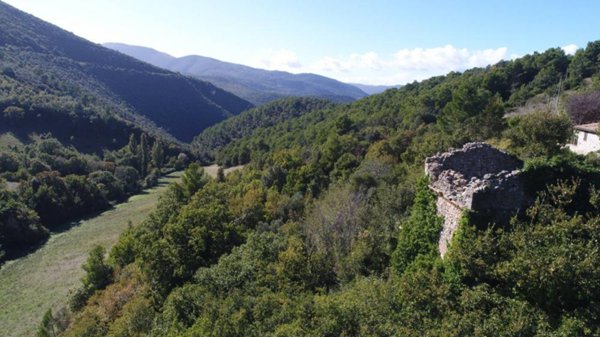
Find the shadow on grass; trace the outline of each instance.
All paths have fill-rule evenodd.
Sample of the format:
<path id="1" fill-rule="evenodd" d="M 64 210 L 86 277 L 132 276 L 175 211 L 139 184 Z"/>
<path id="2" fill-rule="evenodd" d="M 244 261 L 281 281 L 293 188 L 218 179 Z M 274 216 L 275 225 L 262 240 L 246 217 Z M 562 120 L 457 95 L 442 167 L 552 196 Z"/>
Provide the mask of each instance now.
<path id="1" fill-rule="evenodd" d="M 172 182 L 167 181 L 163 178 L 168 178 L 172 179 L 178 176 L 174 173 L 170 173 L 160 178 L 162 179 L 157 184 L 112 204 L 108 207 L 85 215 L 64 223 L 52 227 L 49 232 L 50 235 L 44 239 L 34 244 L 23 247 L 16 248 L 12 247 L 9 251 L 5 251 L 5 255 L 0 260 L 0 269 L 4 263 L 22 258 L 36 251 L 46 244 L 49 238 L 53 235 L 57 235 L 68 231 L 75 227 L 79 226 L 83 222 L 95 218 L 108 211 L 114 210 L 116 206 L 130 201 L 132 197 L 145 195 L 149 195 L 153 189 L 169 186 Z"/>
<path id="2" fill-rule="evenodd" d="M 0 263 L 2 264 L 10 261 L 19 259 L 28 255 L 34 252 L 44 246 L 51 236 L 63 233 L 68 231 L 73 228 L 78 226 L 85 221 L 96 217 L 107 211 L 114 209 L 116 207 L 112 206 L 112 205 L 102 210 L 99 210 L 94 212 L 64 223 L 52 227 L 49 231 L 49 235 L 44 239 L 34 244 L 23 247 L 15 248 L 11 247 L 10 251 L 7 252 Z"/>

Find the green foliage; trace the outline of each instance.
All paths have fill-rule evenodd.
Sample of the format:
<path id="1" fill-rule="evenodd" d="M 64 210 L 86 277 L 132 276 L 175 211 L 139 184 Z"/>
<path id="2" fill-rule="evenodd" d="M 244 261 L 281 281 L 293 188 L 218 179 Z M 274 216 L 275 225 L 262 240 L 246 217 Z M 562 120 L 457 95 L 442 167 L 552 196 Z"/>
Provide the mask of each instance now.
<path id="1" fill-rule="evenodd" d="M 216 180 L 219 182 L 224 182 L 225 180 L 225 176 L 223 167 L 219 167 L 217 171 Z"/>
<path id="2" fill-rule="evenodd" d="M 0 29 L 2 33 L 2 73 L 0 79 L 3 89 L 0 96 L 0 113 L 9 106 L 19 107 L 26 112 L 26 117 L 18 122 L 20 127 L 29 132 L 52 132 L 63 140 L 67 140 L 73 135 L 76 140 L 75 144 L 86 142 L 96 150 L 106 147 L 114 149 L 125 145 L 130 133 L 144 131 L 163 138 L 191 141 L 194 136 L 205 128 L 251 107 L 250 103 L 209 83 L 157 68 L 87 41 L 7 5 L 0 6 Z M 170 130 L 174 135 L 169 135 L 165 130 Z"/>
<path id="3" fill-rule="evenodd" d="M 295 98 L 291 97 L 274 101 L 246 111 L 223 122 L 208 128 L 195 138 L 192 144 L 196 151 L 200 152 L 201 157 L 209 159 L 214 159 L 215 153 L 229 143 L 242 138 L 247 137 L 257 132 L 261 129 L 270 127 L 308 112 L 333 107 L 333 104 L 325 100 L 307 97 L 301 98 Z M 249 158 L 241 158 L 245 160 L 227 161 L 227 165 L 245 164 Z"/>
<path id="4" fill-rule="evenodd" d="M 142 296 L 138 296 L 124 306 L 122 315 L 111 324 L 107 336 L 112 337 L 130 337 L 143 335 L 149 333 L 152 326 L 153 320 L 155 313 L 150 301 Z"/>
<path id="5" fill-rule="evenodd" d="M 140 138 L 140 142 L 138 150 L 138 156 L 140 161 L 139 164 L 139 171 L 143 177 L 146 175 L 149 164 L 149 156 L 148 139 L 147 134 L 143 133 Z"/>
<path id="6" fill-rule="evenodd" d="M 36 337 L 56 337 L 58 332 L 56 331 L 55 326 L 54 318 L 51 309 L 48 309 L 44 315 L 41 322 L 36 334 Z"/>
<path id="7" fill-rule="evenodd" d="M 151 154 L 152 162 L 153 166 L 159 169 L 163 167 L 165 163 L 165 153 L 164 146 L 163 142 L 159 139 L 160 140 L 155 141 L 152 147 Z"/>
<path id="8" fill-rule="evenodd" d="M 189 199 L 209 181 L 202 167 L 195 163 L 193 163 L 186 169 L 182 177 L 180 187 L 182 190 L 184 196 Z"/>
<path id="9" fill-rule="evenodd" d="M 95 291 L 105 288 L 112 280 L 113 269 L 105 261 L 105 248 L 101 246 L 97 245 L 90 251 L 87 259 L 82 267 L 86 273 L 82 279 L 82 285 L 73 296 L 70 303 L 72 309 L 76 311 L 82 308 L 89 297 L 94 294 Z"/>
<path id="10" fill-rule="evenodd" d="M 401 225 L 398 236 L 398 240 L 396 249 L 393 255 L 392 264 L 397 274 L 401 274 L 416 260 L 421 256 L 431 258 L 435 257 L 438 253 L 437 243 L 442 226 L 442 218 L 437 213 L 435 203 L 435 195 L 428 189 L 428 179 L 421 179 L 418 183 L 413 204 L 410 215 L 406 222 Z"/>
<path id="11" fill-rule="evenodd" d="M 160 174 L 153 162 L 147 165 L 148 175 L 140 174 L 138 157 L 131 154 L 127 146 L 117 151 L 104 151 L 103 158 L 93 155 L 81 153 L 72 147 L 65 145 L 50 135 L 41 135 L 29 143 L 12 146 L 5 150 L 0 150 L 0 177 L 10 181 L 11 193 L 1 192 L 1 198 L 7 203 L 3 211 L 4 222 L 0 223 L 0 235 L 6 238 L 4 243 L 0 237 L 0 243 L 5 247 L 9 257 L 33 249 L 47 237 L 48 232 L 79 218 L 84 217 L 109 208 L 112 203 L 122 201 L 131 194 L 139 192 L 142 186 L 149 187 L 155 185 Z M 164 154 L 170 160 L 179 155 L 179 147 L 175 147 Z M 156 139 L 153 143 L 157 144 L 163 141 Z M 152 138 L 146 136 L 146 141 L 150 142 Z M 132 135 L 131 139 L 135 141 L 136 137 Z"/>
<path id="12" fill-rule="evenodd" d="M 0 245 L 10 253 L 19 249 L 36 243 L 48 237 L 48 230 L 41 225 L 40 220 L 36 213 L 21 202 L 15 194 L 0 189 Z"/>
<path id="13" fill-rule="evenodd" d="M 565 115 L 543 110 L 540 110 L 524 116 L 512 118 L 509 122 L 509 127 L 505 133 L 505 137 L 510 140 L 510 149 L 524 158 L 543 156 L 549 157 L 558 154 L 561 149 L 572 137 L 572 126 L 569 118 Z"/>
<path id="14" fill-rule="evenodd" d="M 125 269 L 139 266 L 154 316 L 147 303 L 134 298 L 125 302 L 132 307 L 131 319 L 143 317 L 137 311 L 156 318 L 146 331 L 155 336 L 519 336 L 597 335 L 599 311 L 597 303 L 599 271 L 598 208 L 600 172 L 596 156 L 581 157 L 559 150 L 570 134 L 570 123 L 566 117 L 539 112 L 504 121 L 503 114 L 535 96 L 546 97 L 554 94 L 572 59 L 557 48 L 481 69 L 474 69 L 407 85 L 347 105 L 302 110 L 277 111 L 276 104 L 247 113 L 196 138 L 212 152 L 204 155 L 226 164 L 248 164 L 220 181 L 209 179 L 194 165 L 189 168 L 183 183 L 169 190 L 146 222 L 125 232 L 114 250 L 114 261 Z M 436 213 L 435 197 L 421 176 L 425 157 L 469 141 L 490 139 L 506 146 L 527 161 L 523 174 L 529 199 L 539 198 L 531 207 L 516 215 L 509 226 L 494 226 L 466 212 L 443 260 L 437 253 L 442 220 Z M 128 318 L 116 324 L 117 317 L 98 319 L 95 328 L 124 333 Z M 268 108 L 287 118 L 268 123 Z M 90 314 L 75 321 L 75 326 L 84 326 L 94 316 Z M 85 310 L 91 311 L 96 304 L 90 302 Z"/>
<path id="15" fill-rule="evenodd" d="M 109 261 L 111 265 L 120 267 L 122 268 L 135 261 L 135 242 L 134 233 L 131 222 L 128 223 L 128 228 L 121 234 L 118 241 L 112 248 L 110 252 Z"/>

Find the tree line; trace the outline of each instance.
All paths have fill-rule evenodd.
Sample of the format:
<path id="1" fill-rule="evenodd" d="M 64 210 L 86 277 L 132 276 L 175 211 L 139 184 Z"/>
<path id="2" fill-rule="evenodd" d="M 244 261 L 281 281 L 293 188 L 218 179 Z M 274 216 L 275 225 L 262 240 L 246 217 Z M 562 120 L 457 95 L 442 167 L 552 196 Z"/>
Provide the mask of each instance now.
<path id="1" fill-rule="evenodd" d="M 156 184 L 161 174 L 170 170 L 183 168 L 191 158 L 178 145 L 149 137 L 146 133 L 132 134 L 127 145 L 120 150 L 104 152 L 102 156 L 82 154 L 71 146 L 67 147 L 50 135 L 43 135 L 29 144 L 11 145 L 7 150 L 0 150 L 0 213 L 0 245 L 5 253 L 4 258 L 9 258 L 33 249 L 47 239 L 50 232 L 64 225 L 70 221 L 108 209 L 114 203 L 123 201 L 129 196 Z M 9 189 L 9 183 L 14 187 Z"/>

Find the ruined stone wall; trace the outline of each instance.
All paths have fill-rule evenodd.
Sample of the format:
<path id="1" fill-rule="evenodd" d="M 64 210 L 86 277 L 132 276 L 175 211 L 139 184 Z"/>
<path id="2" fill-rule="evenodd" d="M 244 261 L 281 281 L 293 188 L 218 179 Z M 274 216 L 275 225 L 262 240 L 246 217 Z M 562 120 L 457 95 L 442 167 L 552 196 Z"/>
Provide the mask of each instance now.
<path id="1" fill-rule="evenodd" d="M 425 164 L 425 172 L 430 178 L 430 187 L 438 196 L 436 204 L 438 214 L 445 218 L 439 241 L 439 250 L 442 257 L 447 252 L 448 246 L 458 226 L 463 210 L 470 210 L 487 215 L 490 222 L 504 223 L 518 210 L 523 206 L 525 197 L 523 184 L 520 175 L 521 161 L 513 156 L 484 143 L 468 143 L 461 148 L 427 158 Z"/>
<path id="2" fill-rule="evenodd" d="M 459 206 L 441 196 L 437 198 L 436 205 L 437 210 L 438 214 L 442 215 L 444 219 L 443 228 L 440 234 L 438 245 L 439 252 L 442 257 L 446 254 L 450 242 L 454 234 L 458 227 L 459 222 L 463 211 Z"/>
<path id="3" fill-rule="evenodd" d="M 467 143 L 460 149 L 454 149 L 450 151 L 427 158 L 425 164 L 425 173 L 434 180 L 437 180 L 439 175 L 444 171 L 448 170 L 452 170 L 459 173 L 467 179 L 474 177 L 482 178 L 486 174 L 493 174 L 502 171 L 512 171 L 518 169 L 522 166 L 522 162 L 518 159 L 510 155 L 505 152 L 494 148 L 490 145 L 485 143 L 477 142 L 475 143 Z"/>
<path id="4" fill-rule="evenodd" d="M 489 177 L 484 177 L 482 186 L 473 189 L 470 209 L 478 211 L 514 211 L 519 209 L 524 203 L 525 196 L 523 183 L 520 176 L 519 171 L 515 171 L 509 172 L 503 171 Z"/>

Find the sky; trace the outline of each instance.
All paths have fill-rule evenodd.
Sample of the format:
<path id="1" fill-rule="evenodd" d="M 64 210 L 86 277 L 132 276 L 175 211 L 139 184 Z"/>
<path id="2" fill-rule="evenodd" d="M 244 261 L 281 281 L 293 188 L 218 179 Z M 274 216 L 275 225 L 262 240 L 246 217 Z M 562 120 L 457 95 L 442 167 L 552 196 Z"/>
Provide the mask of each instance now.
<path id="1" fill-rule="evenodd" d="M 396 0 L 236 0 L 3 0 L 7 3 L 96 43 L 118 42 L 149 47 L 176 56 L 199 55 L 270 70 L 282 70 L 294 73 L 310 72 L 353 83 L 389 85 L 401 84 L 474 67 L 480 67 L 554 47 L 560 47 L 570 54 L 592 41 L 600 39 L 600 1 L 590 0 L 457 0 L 453 1 L 431 0 L 408 1 Z"/>

